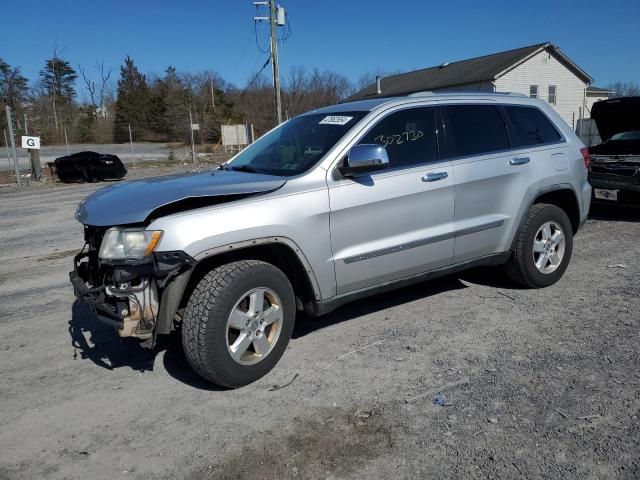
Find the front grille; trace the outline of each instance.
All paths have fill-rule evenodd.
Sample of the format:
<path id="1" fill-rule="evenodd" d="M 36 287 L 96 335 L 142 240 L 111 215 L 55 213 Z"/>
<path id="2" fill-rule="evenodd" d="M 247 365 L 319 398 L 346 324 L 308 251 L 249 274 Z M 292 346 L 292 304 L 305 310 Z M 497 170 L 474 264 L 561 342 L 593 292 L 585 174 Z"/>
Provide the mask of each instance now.
<path id="1" fill-rule="evenodd" d="M 612 165 L 608 165 L 592 164 L 590 168 L 593 173 L 601 174 L 606 175 L 628 177 L 632 177 L 638 175 L 638 167 L 632 166 Z"/>

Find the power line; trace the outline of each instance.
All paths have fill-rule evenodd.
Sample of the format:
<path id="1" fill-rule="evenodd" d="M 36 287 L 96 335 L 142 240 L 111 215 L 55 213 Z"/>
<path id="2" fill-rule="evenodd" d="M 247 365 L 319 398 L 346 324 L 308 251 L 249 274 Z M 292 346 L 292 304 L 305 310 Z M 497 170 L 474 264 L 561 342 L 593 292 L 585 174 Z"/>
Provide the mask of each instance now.
<path id="1" fill-rule="evenodd" d="M 269 49 L 263 49 L 260 45 L 258 37 L 258 33 L 257 28 L 258 20 L 254 20 L 254 25 L 255 39 L 256 45 L 258 49 L 260 52 L 265 54 L 269 53 Z"/>

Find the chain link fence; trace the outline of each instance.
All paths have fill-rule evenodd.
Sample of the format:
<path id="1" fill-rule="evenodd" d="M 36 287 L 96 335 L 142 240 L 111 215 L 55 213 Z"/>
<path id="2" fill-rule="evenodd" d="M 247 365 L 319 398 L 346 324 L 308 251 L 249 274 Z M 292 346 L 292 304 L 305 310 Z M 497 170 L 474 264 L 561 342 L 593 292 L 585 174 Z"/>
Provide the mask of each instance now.
<path id="1" fill-rule="evenodd" d="M 181 142 L 153 141 L 136 142 L 139 132 L 148 132 L 148 125 L 130 127 L 130 141 L 126 143 L 113 143 L 113 133 L 105 130 L 99 135 L 94 135 L 94 142 L 75 142 L 67 140 L 77 139 L 80 133 L 61 124 L 57 135 L 45 133 L 42 137 L 35 121 L 26 116 L 19 124 L 12 118 L 17 159 L 23 183 L 32 179 L 32 163 L 29 150 L 21 148 L 21 137 L 27 133 L 31 136 L 40 136 L 41 149 L 31 151 L 38 155 L 42 175 L 41 181 L 55 180 L 54 162 L 56 158 L 86 151 L 117 155 L 128 169 L 170 166 L 200 167 L 217 165 L 229 159 L 233 153 L 240 150 L 253 140 L 251 125 L 231 125 L 234 131 L 249 132 L 245 135 L 236 135 L 235 139 L 226 140 L 220 135 L 217 142 L 211 142 L 211 136 L 203 132 L 199 124 L 192 124 L 193 128 L 189 127 L 185 140 Z M 0 158 L 0 185 L 16 184 L 16 178 L 9 129 L 4 125 L 4 137 L 0 137 L 2 151 Z M 228 126 L 219 124 L 220 131 Z"/>

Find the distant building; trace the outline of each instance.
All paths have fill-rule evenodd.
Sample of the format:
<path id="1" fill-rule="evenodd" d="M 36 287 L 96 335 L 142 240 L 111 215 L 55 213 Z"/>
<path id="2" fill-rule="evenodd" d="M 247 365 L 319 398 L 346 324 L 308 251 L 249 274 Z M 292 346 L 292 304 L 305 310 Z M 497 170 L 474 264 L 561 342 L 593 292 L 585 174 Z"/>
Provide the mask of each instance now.
<path id="1" fill-rule="evenodd" d="M 615 93 L 613 90 L 592 86 L 588 86 L 586 90 L 586 111 L 590 114 L 593 104 L 597 101 L 603 100 L 608 98 Z"/>
<path id="2" fill-rule="evenodd" d="M 382 78 L 381 83 L 381 95 L 377 94 L 377 87 L 375 83 L 356 93 L 349 100 L 372 98 L 379 96 L 398 96 L 421 91 L 471 91 L 494 92 L 515 92 L 542 99 L 550 103 L 566 122 L 575 129 L 579 119 L 590 117 L 590 109 L 595 101 L 607 98 L 611 92 L 591 85 L 594 79 L 555 46 L 548 42 L 461 61 L 447 63 L 437 66 Z"/>

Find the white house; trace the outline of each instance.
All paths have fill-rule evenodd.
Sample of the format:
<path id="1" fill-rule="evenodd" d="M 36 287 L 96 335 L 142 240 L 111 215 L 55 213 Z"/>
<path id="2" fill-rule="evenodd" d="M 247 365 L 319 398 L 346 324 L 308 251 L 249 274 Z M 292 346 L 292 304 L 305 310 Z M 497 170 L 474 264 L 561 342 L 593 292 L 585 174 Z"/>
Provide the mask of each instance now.
<path id="1" fill-rule="evenodd" d="M 437 66 L 382 78 L 379 92 L 376 84 L 371 85 L 353 95 L 349 100 L 372 98 L 379 96 L 397 96 L 422 91 L 464 91 L 515 92 L 542 99 L 550 103 L 566 122 L 575 129 L 580 118 L 589 118 L 591 107 L 595 101 L 607 98 L 611 92 L 603 89 L 591 86 L 593 79 L 554 45 L 547 42 L 475 58 L 447 63 Z"/>

